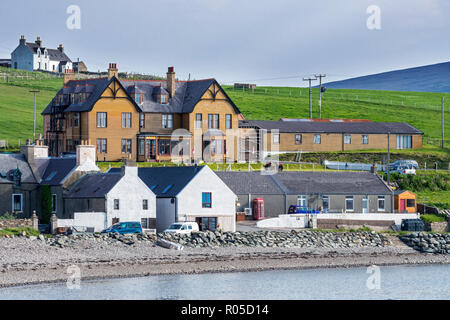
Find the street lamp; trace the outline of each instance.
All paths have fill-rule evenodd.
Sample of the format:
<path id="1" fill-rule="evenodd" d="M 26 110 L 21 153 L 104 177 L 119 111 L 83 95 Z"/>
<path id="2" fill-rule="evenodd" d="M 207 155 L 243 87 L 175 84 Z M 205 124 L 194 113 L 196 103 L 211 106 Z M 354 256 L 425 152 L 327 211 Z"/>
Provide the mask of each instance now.
<path id="1" fill-rule="evenodd" d="M 36 93 L 38 93 L 41 91 L 37 90 L 30 90 L 29 92 L 33 93 L 34 95 L 34 111 L 33 128 L 33 142 L 35 142 L 36 132 Z"/>

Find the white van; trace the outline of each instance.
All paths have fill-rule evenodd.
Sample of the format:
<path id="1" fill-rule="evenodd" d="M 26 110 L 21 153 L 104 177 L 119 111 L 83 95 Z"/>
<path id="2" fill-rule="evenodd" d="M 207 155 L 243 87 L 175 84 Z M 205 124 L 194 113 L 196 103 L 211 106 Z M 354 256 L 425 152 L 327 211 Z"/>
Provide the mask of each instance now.
<path id="1" fill-rule="evenodd" d="M 199 227 L 197 223 L 195 222 L 179 222 L 171 224 L 166 230 L 162 231 L 164 232 L 173 233 L 186 234 L 190 234 L 191 232 L 195 232 L 199 231 Z"/>

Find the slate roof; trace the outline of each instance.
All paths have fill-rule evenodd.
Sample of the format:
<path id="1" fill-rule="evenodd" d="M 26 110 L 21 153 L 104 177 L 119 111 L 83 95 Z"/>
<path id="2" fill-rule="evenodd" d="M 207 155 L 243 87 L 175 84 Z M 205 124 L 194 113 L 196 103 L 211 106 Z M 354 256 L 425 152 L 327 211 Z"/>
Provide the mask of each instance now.
<path id="1" fill-rule="evenodd" d="M 118 80 L 128 94 L 136 91 L 144 94 L 144 99 L 142 103 L 136 105 L 137 108 L 147 113 L 191 113 L 197 103 L 208 88 L 214 83 L 219 85 L 215 79 L 209 79 L 189 81 L 176 81 L 175 86 L 175 96 L 169 99 L 168 104 L 162 104 L 158 103 L 155 96 L 158 91 L 167 89 L 166 81 L 162 80 Z M 78 80 L 69 81 L 58 93 L 67 95 L 75 92 L 77 85 L 81 85 L 85 84 L 93 86 L 92 93 L 82 104 L 77 103 L 71 104 L 67 96 L 65 101 L 64 112 L 79 112 L 90 111 L 110 83 L 114 78 L 110 80 L 106 78 L 98 78 L 100 79 Z M 41 114 L 50 114 L 52 107 L 56 101 L 56 96 L 44 110 Z M 236 112 L 241 113 L 236 105 L 229 99 Z M 130 98 L 134 103 L 134 98 Z"/>
<path id="2" fill-rule="evenodd" d="M 215 172 L 222 180 L 234 193 L 238 195 L 249 194 L 284 194 L 283 190 L 280 188 L 271 175 L 263 175 L 259 172 L 231 171 L 217 171 Z"/>
<path id="3" fill-rule="evenodd" d="M 369 172 L 281 172 L 273 176 L 285 189 L 288 194 L 340 194 L 345 195 L 368 194 L 391 194 L 391 191 L 378 176 Z"/>
<path id="4" fill-rule="evenodd" d="M 169 197 L 169 198 L 174 197 L 203 169 L 203 166 L 185 166 L 183 167 L 170 167 L 138 168 L 138 175 L 141 180 L 154 192 L 156 196 L 164 198 Z M 111 168 L 107 173 L 117 174 L 122 169 L 118 168 Z"/>
<path id="5" fill-rule="evenodd" d="M 58 61 L 62 62 L 65 61 L 67 62 L 71 62 L 71 59 L 63 52 L 57 49 L 53 49 L 47 48 L 48 56 L 49 54 L 49 59 L 53 61 Z M 37 53 L 38 50 L 40 50 L 42 54 L 43 54 L 46 48 L 44 47 L 40 47 L 35 43 L 26 43 L 26 45 L 33 53 Z"/>
<path id="6" fill-rule="evenodd" d="M 84 176 L 75 183 L 68 191 L 65 196 L 67 198 L 104 198 L 108 193 L 118 182 L 123 176 L 119 173 L 96 173 L 92 174 L 88 174 Z"/>
<path id="7" fill-rule="evenodd" d="M 12 171 L 19 169 L 22 175 L 21 178 L 21 183 L 37 183 L 35 178 L 30 167 L 23 154 L 0 154 L 0 183 L 14 183 L 7 178 L 2 178 L 6 175 Z"/>
<path id="8" fill-rule="evenodd" d="M 286 133 L 332 133 L 365 134 L 386 134 L 389 132 L 392 134 L 422 134 L 424 133 L 406 122 L 320 122 L 298 121 L 271 121 L 249 120 L 241 120 L 239 123 L 239 127 L 244 128 L 254 128 L 270 130 L 277 129 L 281 132 Z"/>
<path id="9" fill-rule="evenodd" d="M 60 185 L 65 177 L 76 167 L 76 158 L 51 158 L 47 159 L 40 160 L 48 162 L 47 163 L 44 173 L 40 176 L 42 177 L 41 183 L 46 185 L 55 186 Z M 38 161 L 41 159 L 37 159 Z"/>

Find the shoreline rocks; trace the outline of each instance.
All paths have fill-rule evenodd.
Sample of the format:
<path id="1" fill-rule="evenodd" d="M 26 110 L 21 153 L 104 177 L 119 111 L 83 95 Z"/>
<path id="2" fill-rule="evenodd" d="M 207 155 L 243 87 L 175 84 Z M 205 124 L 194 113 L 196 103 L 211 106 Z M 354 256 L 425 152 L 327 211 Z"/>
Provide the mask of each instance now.
<path id="1" fill-rule="evenodd" d="M 401 240 L 407 245 L 418 251 L 426 253 L 431 253 L 450 254 L 450 234 L 429 233 L 421 232 L 415 232 L 400 237 Z"/>

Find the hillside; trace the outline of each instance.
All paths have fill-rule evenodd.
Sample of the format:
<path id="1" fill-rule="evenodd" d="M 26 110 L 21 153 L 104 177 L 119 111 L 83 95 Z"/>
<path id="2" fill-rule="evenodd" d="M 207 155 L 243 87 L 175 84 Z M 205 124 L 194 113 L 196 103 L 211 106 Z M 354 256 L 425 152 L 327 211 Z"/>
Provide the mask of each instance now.
<path id="1" fill-rule="evenodd" d="M 450 62 L 436 64 L 387 72 L 338 81 L 325 83 L 324 86 L 328 88 L 339 89 L 355 89 L 378 90 L 408 91 L 421 92 L 450 92 Z"/>

